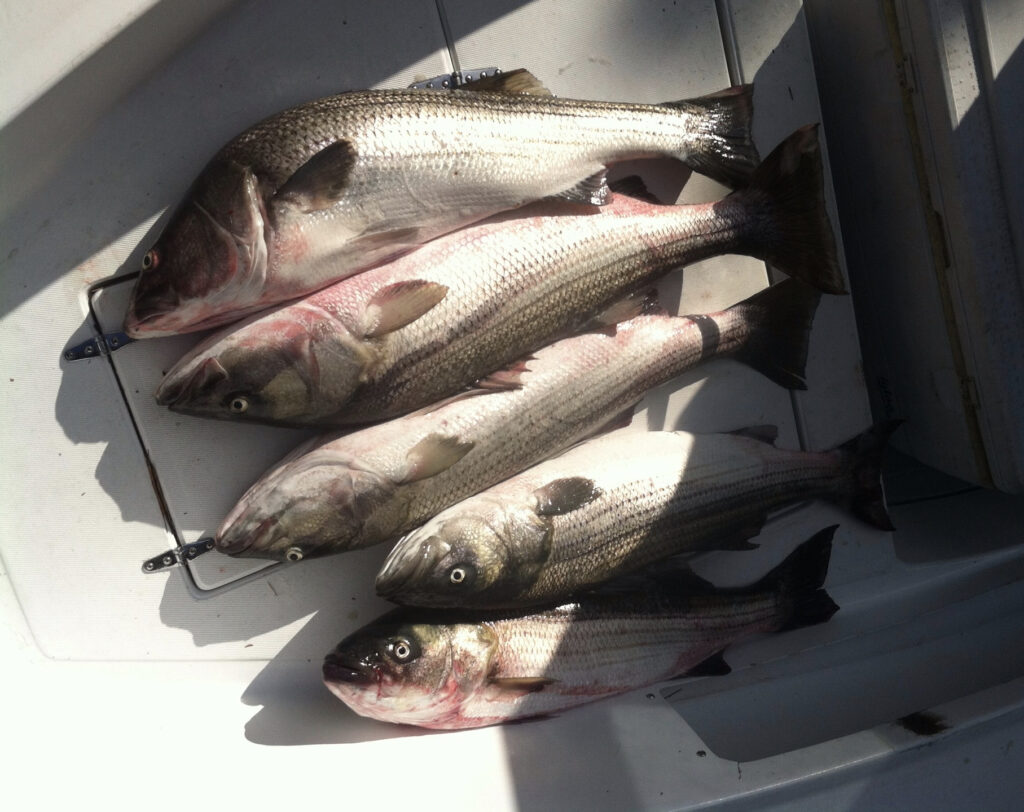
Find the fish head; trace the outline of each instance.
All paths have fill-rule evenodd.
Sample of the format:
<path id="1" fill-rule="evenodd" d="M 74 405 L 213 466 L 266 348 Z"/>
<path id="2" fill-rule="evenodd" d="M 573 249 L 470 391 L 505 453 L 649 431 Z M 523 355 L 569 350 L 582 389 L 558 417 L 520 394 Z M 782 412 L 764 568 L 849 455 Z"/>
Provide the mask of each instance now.
<path id="1" fill-rule="evenodd" d="M 502 501 L 482 495 L 446 510 L 401 540 L 390 553 L 376 579 L 377 594 L 399 603 L 422 606 L 451 607 L 501 607 L 515 605 L 516 598 L 536 580 L 551 551 L 551 521 L 538 516 L 531 506 Z"/>
<path id="2" fill-rule="evenodd" d="M 261 558 L 291 562 L 343 552 L 383 540 L 389 532 L 374 511 L 394 493 L 395 484 L 384 475 L 362 468 L 330 450 L 321 447 L 283 464 L 266 475 L 251 488 L 227 516 L 214 536 L 217 550 L 232 556 Z M 403 521 L 401 511 L 397 508 L 391 511 L 381 511 L 395 521 Z"/>
<path id="3" fill-rule="evenodd" d="M 461 708 L 465 702 L 479 692 L 486 683 L 498 647 L 495 633 L 483 623 L 411 622 L 406 612 L 398 610 L 348 636 L 326 656 L 323 666 L 323 679 L 329 690 L 359 714 L 383 721 L 432 727 L 458 727 Z"/>
<path id="4" fill-rule="evenodd" d="M 179 413 L 213 418 L 242 420 L 282 425 L 317 425 L 338 416 L 362 381 L 374 359 L 368 343 L 355 336 L 328 313 L 310 305 L 301 303 L 277 309 L 268 315 L 259 314 L 208 337 L 170 369 L 155 394 L 158 402 Z"/>
<path id="5" fill-rule="evenodd" d="M 140 275 L 132 294 L 125 322 L 125 332 L 136 338 L 154 337 L 198 330 L 221 325 L 258 306 L 266 275 L 267 251 L 264 232 L 265 212 L 259 185 L 252 171 L 231 161 L 216 161 L 204 170 L 156 242 L 144 256 Z"/>

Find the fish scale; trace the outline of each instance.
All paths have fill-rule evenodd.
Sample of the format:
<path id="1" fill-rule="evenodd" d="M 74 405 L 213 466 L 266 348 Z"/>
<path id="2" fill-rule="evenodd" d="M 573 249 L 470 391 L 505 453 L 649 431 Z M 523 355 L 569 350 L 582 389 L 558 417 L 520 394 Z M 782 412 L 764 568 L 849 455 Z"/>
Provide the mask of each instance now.
<path id="1" fill-rule="evenodd" d="M 723 631 L 736 627 L 758 627 L 779 610 L 775 596 L 760 596 L 755 599 L 715 602 L 699 609 L 688 599 L 666 610 L 665 605 L 638 603 L 609 614 L 580 612 L 572 605 L 569 610 L 553 610 L 529 616 L 528 621 L 510 620 L 491 624 L 501 642 L 492 674 L 499 677 L 526 674 L 542 674 L 559 682 L 569 694 L 589 684 L 598 672 L 602 682 L 619 686 L 635 685 L 637 672 L 659 673 L 662 678 L 678 675 L 679 651 L 695 652 L 697 662 L 717 649 Z"/>

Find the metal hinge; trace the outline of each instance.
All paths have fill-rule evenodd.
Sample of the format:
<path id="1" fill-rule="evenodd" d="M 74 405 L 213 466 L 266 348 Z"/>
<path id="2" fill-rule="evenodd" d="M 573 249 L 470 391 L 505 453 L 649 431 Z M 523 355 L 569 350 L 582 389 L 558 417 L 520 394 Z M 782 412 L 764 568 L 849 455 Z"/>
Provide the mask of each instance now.
<path id="1" fill-rule="evenodd" d="M 104 356 L 108 355 L 126 344 L 131 343 L 135 340 L 123 332 L 112 332 L 99 335 L 79 344 L 66 349 L 63 353 L 63 358 L 68 361 L 73 361 Z"/>
<path id="2" fill-rule="evenodd" d="M 456 71 L 452 73 L 444 74 L 410 84 L 408 89 L 455 89 L 483 78 L 496 75 L 501 73 L 501 69 L 494 67 L 463 71 Z"/>
<path id="3" fill-rule="evenodd" d="M 157 572 L 175 566 L 182 566 L 188 561 L 193 560 L 199 556 L 214 549 L 215 543 L 213 538 L 205 537 L 196 541 L 168 551 L 145 561 L 142 565 L 143 572 L 148 573 Z"/>

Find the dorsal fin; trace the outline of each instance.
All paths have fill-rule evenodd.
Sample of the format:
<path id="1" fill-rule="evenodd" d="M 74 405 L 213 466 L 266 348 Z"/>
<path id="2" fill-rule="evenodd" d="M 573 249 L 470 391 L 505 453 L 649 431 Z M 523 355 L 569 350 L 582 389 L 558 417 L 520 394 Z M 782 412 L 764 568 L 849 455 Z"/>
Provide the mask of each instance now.
<path id="1" fill-rule="evenodd" d="M 766 424 L 760 425 L 750 426 L 734 430 L 726 433 L 733 435 L 743 437 L 771 445 L 775 444 L 778 434 L 778 427 L 773 425 Z"/>
<path id="2" fill-rule="evenodd" d="M 482 78 L 460 86 L 458 90 L 462 91 L 485 92 L 494 92 L 543 96 L 552 96 L 551 92 L 531 73 L 523 68 Z"/>

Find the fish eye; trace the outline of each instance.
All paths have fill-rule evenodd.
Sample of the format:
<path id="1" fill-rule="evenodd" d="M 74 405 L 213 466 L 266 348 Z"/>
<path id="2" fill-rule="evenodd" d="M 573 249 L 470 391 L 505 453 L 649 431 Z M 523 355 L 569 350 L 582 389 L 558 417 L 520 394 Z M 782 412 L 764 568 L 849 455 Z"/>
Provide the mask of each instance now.
<path id="1" fill-rule="evenodd" d="M 465 564 L 460 564 L 450 568 L 448 576 L 451 584 L 457 586 L 465 584 L 472 581 L 475 571 L 471 565 Z"/>
<path id="2" fill-rule="evenodd" d="M 413 644 L 407 639 L 403 638 L 396 638 L 388 642 L 387 648 L 388 652 L 392 658 L 398 662 L 404 663 L 413 658 L 415 652 Z"/>
<path id="3" fill-rule="evenodd" d="M 241 395 L 237 395 L 230 399 L 229 406 L 231 412 L 238 414 L 244 413 L 249 408 L 249 402 L 247 398 Z"/>
<path id="4" fill-rule="evenodd" d="M 286 559 L 293 562 L 302 560 L 303 556 L 303 552 L 301 548 L 293 546 L 286 551 L 285 556 Z"/>
<path id="5" fill-rule="evenodd" d="M 150 249 L 144 256 L 142 260 L 142 270 L 146 271 L 156 267 L 159 261 L 159 256 L 156 249 Z"/>

